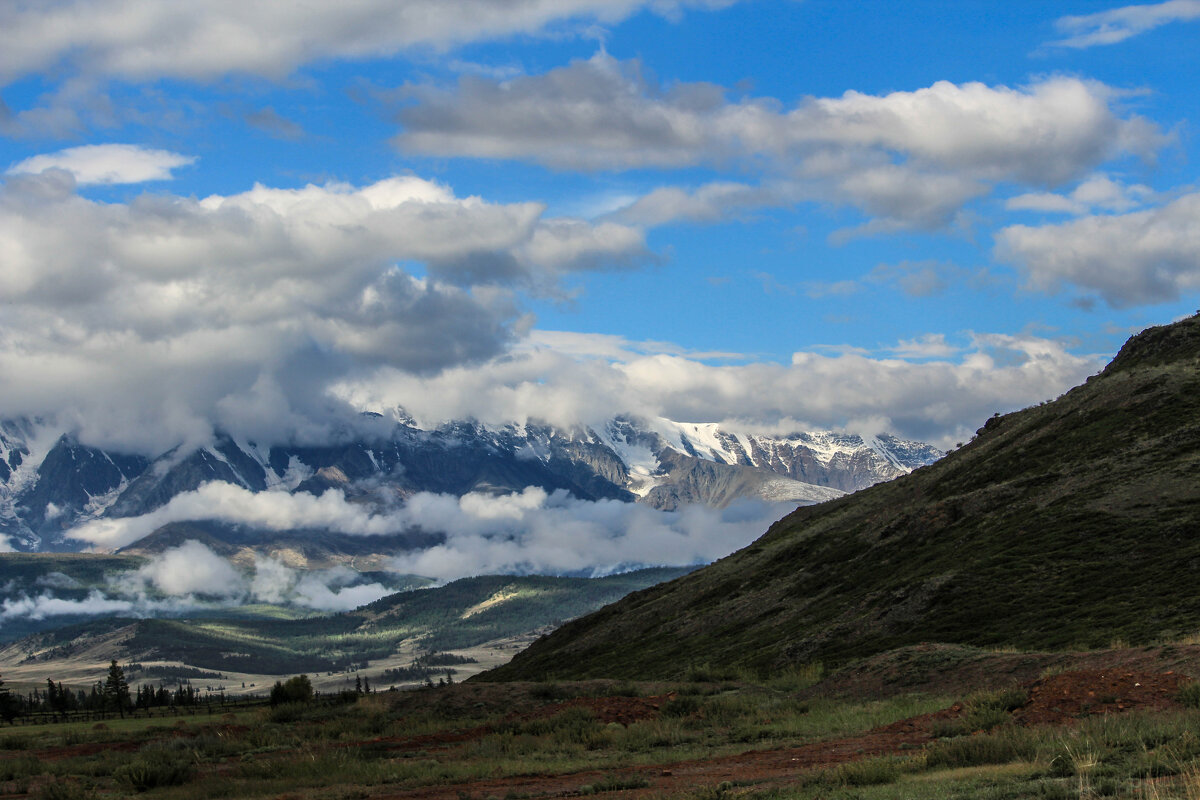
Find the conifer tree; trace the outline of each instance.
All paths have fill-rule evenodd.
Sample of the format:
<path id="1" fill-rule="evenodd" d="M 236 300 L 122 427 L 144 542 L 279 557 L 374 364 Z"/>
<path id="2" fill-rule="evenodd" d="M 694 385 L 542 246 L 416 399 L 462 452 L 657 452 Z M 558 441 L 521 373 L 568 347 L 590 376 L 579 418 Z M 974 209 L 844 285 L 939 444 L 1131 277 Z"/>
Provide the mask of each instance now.
<path id="1" fill-rule="evenodd" d="M 0 677 L 0 718 L 11 724 L 19 714 L 19 710 L 17 700 L 4 685 L 3 677 Z"/>
<path id="2" fill-rule="evenodd" d="M 110 664 L 108 676 L 104 686 L 104 696 L 110 705 L 115 705 L 121 717 L 124 718 L 124 709 L 129 706 L 130 697 L 129 686 L 124 676 L 124 672 L 114 658 Z"/>

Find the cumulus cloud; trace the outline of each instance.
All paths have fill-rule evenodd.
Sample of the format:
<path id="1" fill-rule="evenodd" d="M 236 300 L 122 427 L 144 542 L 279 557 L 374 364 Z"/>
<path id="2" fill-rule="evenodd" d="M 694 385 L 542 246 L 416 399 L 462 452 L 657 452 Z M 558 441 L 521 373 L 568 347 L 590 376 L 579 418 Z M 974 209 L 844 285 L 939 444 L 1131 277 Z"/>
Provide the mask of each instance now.
<path id="1" fill-rule="evenodd" d="M 1002 181 L 1049 188 L 1082 177 L 1098 164 L 1124 151 L 1148 155 L 1164 142 L 1155 126 L 1137 117 L 1121 117 L 1113 108 L 1117 93 L 1100 83 L 1055 76 L 1021 88 L 940 81 L 927 88 L 876 95 L 850 91 L 839 97 L 806 99 L 790 111 L 768 98 L 730 98 L 722 87 L 701 83 L 661 85 L 644 74 L 638 62 L 619 62 L 603 52 L 545 73 L 503 80 L 463 75 L 453 88 L 411 84 L 396 93 L 402 130 L 395 140 L 400 149 L 429 155 L 516 159 L 538 162 L 557 169 L 596 170 L 736 164 L 749 171 L 767 170 L 781 177 L 763 188 L 721 182 L 692 191 L 663 187 L 620 212 L 620 220 L 652 225 L 677 219 L 710 220 L 734 210 L 811 200 L 852 205 L 877 220 L 867 231 L 941 227 L 953 221 L 963 205 Z"/>
<path id="2" fill-rule="evenodd" d="M 570 354 L 556 351 L 562 337 L 552 337 L 555 348 L 543 345 L 538 334 L 507 357 L 468 369 L 453 368 L 434 376 L 416 376 L 383 369 L 368 381 L 342 384 L 337 391 L 354 407 L 379 410 L 401 405 L 421 423 L 431 425 L 447 419 L 474 418 L 493 425 L 536 418 L 560 425 L 596 424 L 611 417 L 615 409 L 648 418 L 659 417 L 688 422 L 726 422 L 737 419 L 750 426 L 768 426 L 784 418 L 800 421 L 799 428 L 843 428 L 848 420 L 876 416 L 886 409 L 889 431 L 946 447 L 972 433 L 991 413 L 1016 409 L 1054 397 L 1093 374 L 1103 363 L 1100 357 L 1073 355 L 1063 342 L 1026 335 L 973 334 L 951 352 L 934 353 L 924 347 L 918 360 L 862 352 L 832 353 L 817 350 L 795 353 L 791 363 L 706 363 L 701 356 L 644 346 L 632 347 L 611 337 L 569 337 Z M 894 352 L 916 355 L 911 346 L 899 342 Z"/>
<path id="3" fill-rule="evenodd" d="M 0 380 L 8 415 L 53 416 L 79 425 L 84 439 L 155 453 L 207 435 L 214 425 L 269 441 L 322 436 L 334 402 L 325 392 L 330 382 L 383 367 L 426 373 L 499 355 L 529 324 L 518 311 L 514 291 L 553 288 L 559 277 L 572 271 L 630 265 L 648 256 L 643 235 L 625 225 L 543 217 L 544 207 L 536 203 L 492 204 L 475 197 L 457 197 L 447 186 L 404 175 L 357 187 L 338 183 L 287 190 L 259 186 L 240 194 L 199 199 L 164 195 L 138 197 L 128 203 L 102 203 L 79 196 L 71 173 L 52 168 L 38 175 L 13 175 L 0 188 L 0 291 L 9 303 L 0 322 Z"/>
<path id="4" fill-rule="evenodd" d="M 369 0 L 336 6 L 323 3 L 281 5 L 277 0 L 211 0 L 193 3 L 153 0 L 132 4 L 118 0 L 66 0 L 54 3 L 8 4 L 0 13 L 0 84 L 31 73 L 63 67 L 78 73 L 145 81 L 166 77 L 207 80 L 238 73 L 280 78 L 311 61 L 389 56 L 413 48 L 445 48 L 466 43 L 523 34 L 536 34 L 555 24 L 572 21 L 613 24 L 646 8 L 670 15 L 689 8 L 721 8 L 737 0 L 412 0 Z"/>
<path id="5" fill-rule="evenodd" d="M 8 169 L 7 175 L 38 174 L 51 169 L 60 169 L 70 173 L 78 184 L 129 184 L 173 179 L 173 169 L 195 163 L 196 158 L 162 150 L 149 149 L 136 145 L 116 144 L 82 146 L 32 157 L 19 162 Z"/>
<path id="6" fill-rule="evenodd" d="M 174 548 L 169 549 L 138 570 L 132 579 L 145 584 L 168 596 L 203 595 L 228 598 L 243 594 L 245 590 L 244 579 L 229 563 L 200 542 L 192 540 Z"/>
<path id="7" fill-rule="evenodd" d="M 1098 296 L 1115 308 L 1169 301 L 1200 285 L 1200 231 L 1195 224 L 1200 212 L 1200 194 L 1189 194 L 1160 207 L 1126 214 L 1085 216 L 1062 224 L 1037 226 L 1016 225 L 1004 228 L 996 236 L 996 257 L 1019 266 L 1031 288 L 1052 293 L 1069 286 Z"/>
<path id="8" fill-rule="evenodd" d="M 1131 5 L 1085 15 L 1066 16 L 1057 20 L 1055 26 L 1061 32 L 1068 37 L 1050 44 L 1072 48 L 1085 48 L 1101 45 L 1111 45 L 1170 23 L 1191 21 L 1200 19 L 1200 0 L 1168 0 L 1157 4 Z"/>

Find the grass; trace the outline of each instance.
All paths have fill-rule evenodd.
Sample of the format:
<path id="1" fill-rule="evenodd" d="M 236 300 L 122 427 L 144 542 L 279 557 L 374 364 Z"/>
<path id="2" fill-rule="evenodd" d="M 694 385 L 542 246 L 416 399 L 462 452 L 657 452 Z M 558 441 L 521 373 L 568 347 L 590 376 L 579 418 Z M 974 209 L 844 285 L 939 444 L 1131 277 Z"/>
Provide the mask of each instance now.
<path id="1" fill-rule="evenodd" d="M 199 717 L 178 728 L 136 720 L 115 721 L 102 731 L 77 723 L 35 726 L 5 733 L 16 747 L 0 753 L 0 795 L 58 798 L 104 798 L 137 795 L 175 800 L 290 796 L 299 800 L 358 797 L 454 786 L 475 800 L 488 796 L 470 789 L 475 781 L 515 781 L 524 786 L 542 776 L 558 776 L 558 792 L 619 797 L 631 790 L 652 791 L 657 776 L 688 763 L 842 741 L 887 724 L 950 706 L 953 698 L 908 695 L 882 700 L 809 697 L 741 680 L 718 683 L 465 685 L 366 696 L 353 703 L 299 705 L 283 720 L 266 708 L 225 717 Z M 901 798 L 991 799 L 1129 797 L 1200 798 L 1200 710 L 1087 718 L 1070 728 L 1026 728 L 1014 725 L 1006 711 L 1024 701 L 1023 694 L 1010 688 L 962 697 L 963 718 L 1004 719 L 938 738 L 926 745 L 876 757 L 864 752 L 841 764 L 795 770 L 784 783 L 721 780 L 673 783 L 659 798 L 786 800 Z M 661 714 L 623 724 L 603 720 L 596 709 L 640 702 L 659 702 Z M 63 746 L 84 745 L 73 755 Z"/>

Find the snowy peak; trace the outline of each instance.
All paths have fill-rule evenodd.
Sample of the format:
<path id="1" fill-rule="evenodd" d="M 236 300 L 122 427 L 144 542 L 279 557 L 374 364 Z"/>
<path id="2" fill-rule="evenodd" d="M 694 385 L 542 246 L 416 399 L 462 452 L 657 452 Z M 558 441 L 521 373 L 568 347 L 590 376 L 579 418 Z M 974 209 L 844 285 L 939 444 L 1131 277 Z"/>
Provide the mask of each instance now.
<path id="1" fill-rule="evenodd" d="M 424 491 L 459 496 L 473 492 L 512 493 L 534 485 L 550 492 L 562 490 L 580 499 L 640 502 L 668 511 L 692 503 L 721 508 L 743 498 L 800 504 L 818 503 L 905 473 L 942 455 L 928 445 L 882 434 L 868 442 L 857 436 L 827 432 L 800 432 L 781 436 L 727 429 L 719 425 L 617 417 L 602 424 L 564 429 L 532 421 L 491 427 L 467 419 L 421 430 L 410 418 L 379 419 L 378 435 L 326 445 L 264 447 L 217 432 L 209 445 L 189 450 L 175 448 L 152 459 L 86 446 L 70 435 L 21 422 L 0 423 L 0 538 L 21 550 L 71 549 L 79 545 L 66 538 L 72 528 L 92 518 L 142 516 L 211 481 L 222 481 L 252 492 L 271 491 L 321 493 L 334 489 L 359 502 L 392 504 Z"/>

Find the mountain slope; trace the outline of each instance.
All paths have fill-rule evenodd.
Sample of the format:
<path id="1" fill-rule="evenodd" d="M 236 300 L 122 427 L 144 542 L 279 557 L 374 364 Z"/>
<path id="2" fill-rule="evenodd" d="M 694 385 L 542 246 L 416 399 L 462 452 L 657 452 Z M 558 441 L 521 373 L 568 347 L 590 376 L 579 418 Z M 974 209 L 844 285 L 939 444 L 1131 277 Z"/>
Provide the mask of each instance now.
<path id="1" fill-rule="evenodd" d="M 567 430 L 537 424 L 509 425 L 494 429 L 472 422 L 456 422 L 425 431 L 399 413 L 394 420 L 367 414 L 360 421 L 359 436 L 328 445 L 263 447 L 218 433 L 208 446 L 189 451 L 177 448 L 151 459 L 94 449 L 61 432 L 27 421 L 0 423 L 0 541 L 21 550 L 74 550 L 81 544 L 70 539 L 71 528 L 92 518 L 141 516 L 208 482 L 221 481 L 252 491 L 324 492 L 334 488 L 355 501 L 387 505 L 422 491 L 460 496 L 472 492 L 511 493 L 536 485 L 550 492 L 562 490 L 579 499 L 637 501 L 668 510 L 690 502 L 722 508 L 741 497 L 812 504 L 902 474 L 942 455 L 929 445 L 882 436 L 867 442 L 857 436 L 819 432 L 778 437 L 726 432 L 717 426 L 618 418 L 596 427 Z"/>
<path id="2" fill-rule="evenodd" d="M 921 641 L 1048 648 L 1106 644 L 1116 637 L 1134 643 L 1195 632 L 1200 626 L 1200 594 L 1194 589 L 1200 563 L 1200 316 L 1134 336 L 1102 373 L 1053 402 L 989 420 L 970 444 L 907 476 L 822 505 L 797 509 L 747 548 L 686 577 L 640 593 L 561 628 L 488 676 L 495 680 L 558 677 L 668 677 L 698 663 L 768 669 L 801 662 L 836 663 Z"/>

